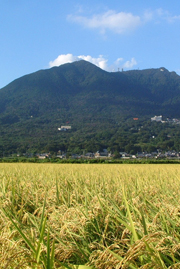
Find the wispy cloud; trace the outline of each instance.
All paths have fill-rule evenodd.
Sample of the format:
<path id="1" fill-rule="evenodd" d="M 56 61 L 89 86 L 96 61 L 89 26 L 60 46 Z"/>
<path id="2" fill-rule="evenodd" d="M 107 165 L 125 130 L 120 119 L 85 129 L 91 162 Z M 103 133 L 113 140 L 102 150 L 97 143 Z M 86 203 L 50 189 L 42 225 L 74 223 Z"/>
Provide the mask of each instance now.
<path id="1" fill-rule="evenodd" d="M 81 11 L 81 15 L 72 15 L 72 14 L 67 16 L 67 19 L 71 22 L 79 24 L 86 28 L 95 29 L 99 29 L 100 33 L 105 34 L 108 30 L 118 34 L 121 34 L 128 33 L 145 24 L 148 22 L 154 22 L 158 23 L 163 22 L 174 23 L 172 22 L 180 21 L 180 15 L 173 15 L 168 11 L 161 8 L 154 10 L 145 10 L 141 16 L 132 14 L 131 12 L 117 12 L 113 10 L 109 10 L 103 13 L 97 14 L 92 15 L 91 17 L 87 16 L 83 16 Z"/>
<path id="2" fill-rule="evenodd" d="M 118 13 L 112 10 L 110 10 L 106 12 L 105 13 L 93 15 L 93 16 L 89 18 L 85 16 L 69 15 L 67 20 L 78 23 L 86 28 L 99 29 L 101 33 L 105 33 L 108 29 L 116 33 L 121 34 L 122 34 L 128 31 L 131 31 L 136 28 L 141 24 L 141 20 L 139 16 L 136 16 L 131 13 L 120 12 Z"/>
<path id="3" fill-rule="evenodd" d="M 146 22 L 151 21 L 157 23 L 165 22 L 170 23 L 174 23 L 178 21 L 180 21 L 180 15 L 173 15 L 168 11 L 161 8 L 158 9 L 154 10 L 147 10 L 145 11 L 142 19 L 143 19 L 145 23 Z"/>
<path id="4" fill-rule="evenodd" d="M 49 62 L 49 67 L 58 66 L 67 63 L 71 63 L 75 61 L 84 60 L 90 62 L 104 70 L 109 71 L 114 71 L 118 69 L 119 68 L 128 69 L 132 69 L 136 64 L 137 66 L 137 62 L 134 57 L 130 60 L 124 61 L 124 59 L 123 58 L 119 58 L 110 65 L 108 65 L 108 59 L 104 58 L 101 54 L 99 57 L 95 58 L 89 55 L 83 55 L 75 56 L 71 54 L 61 54 L 54 60 Z"/>
<path id="5" fill-rule="evenodd" d="M 180 15 L 172 15 L 169 11 L 165 10 L 164 11 L 161 7 L 160 9 L 158 9 L 154 12 L 155 16 L 158 16 L 156 17 L 161 18 L 161 20 L 167 21 L 167 22 L 171 23 L 175 22 L 179 20 L 180 22 Z"/>

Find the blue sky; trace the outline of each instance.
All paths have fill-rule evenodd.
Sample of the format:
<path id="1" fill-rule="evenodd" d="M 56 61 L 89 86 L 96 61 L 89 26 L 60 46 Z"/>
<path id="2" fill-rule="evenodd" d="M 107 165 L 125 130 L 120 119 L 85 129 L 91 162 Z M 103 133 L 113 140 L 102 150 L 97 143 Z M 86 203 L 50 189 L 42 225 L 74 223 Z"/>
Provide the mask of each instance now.
<path id="1" fill-rule="evenodd" d="M 115 71 L 119 68 L 124 70 L 166 67 L 169 71 L 174 71 L 180 75 L 180 1 L 174 0 L 153 0 L 149 1 L 139 0 L 113 0 L 109 1 L 105 0 L 81 0 L 77 1 L 73 0 L 5 0 L 0 0 L 1 7 L 0 20 L 0 88 L 6 85 L 17 78 L 41 69 L 45 69 L 68 62 L 85 59 L 110 72 Z"/>

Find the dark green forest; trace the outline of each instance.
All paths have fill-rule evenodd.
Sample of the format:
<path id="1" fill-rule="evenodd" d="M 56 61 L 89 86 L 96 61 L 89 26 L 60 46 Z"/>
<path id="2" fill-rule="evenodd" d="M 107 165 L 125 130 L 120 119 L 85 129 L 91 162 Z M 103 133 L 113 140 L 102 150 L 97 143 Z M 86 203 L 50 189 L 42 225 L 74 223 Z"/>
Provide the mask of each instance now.
<path id="1" fill-rule="evenodd" d="M 0 144 L 1 142 L 1 150 L 0 152 L 1 156 L 7 156 L 10 154 L 17 153 L 21 154 L 24 153 L 51 152 L 52 154 L 56 153 L 60 150 L 66 152 L 80 154 L 87 152 L 91 152 L 102 151 L 106 149 L 110 152 L 117 152 L 124 151 L 131 154 L 137 154 L 137 152 L 151 152 L 159 150 L 163 151 L 174 150 L 178 152 L 180 151 L 180 125 L 175 125 L 171 123 L 166 123 L 152 122 L 149 120 L 141 120 L 135 121 L 132 119 L 128 119 L 116 124 L 109 123 L 109 125 L 104 126 L 103 130 L 101 129 L 102 125 L 90 124 L 86 124 L 80 129 L 74 129 L 64 132 L 59 132 L 53 125 L 49 124 L 49 131 L 48 135 L 43 133 L 43 129 L 36 127 L 36 134 L 33 133 L 30 125 L 22 130 L 15 126 L 15 129 L 12 135 L 11 125 L 5 127 L 4 133 L 5 135 L 1 137 Z"/>

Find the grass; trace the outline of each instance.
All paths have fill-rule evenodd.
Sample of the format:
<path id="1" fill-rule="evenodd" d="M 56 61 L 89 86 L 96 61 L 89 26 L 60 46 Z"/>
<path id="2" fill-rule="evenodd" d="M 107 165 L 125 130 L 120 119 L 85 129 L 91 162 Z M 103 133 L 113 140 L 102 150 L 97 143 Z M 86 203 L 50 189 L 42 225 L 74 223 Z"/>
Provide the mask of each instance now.
<path id="1" fill-rule="evenodd" d="M 35 269 L 42 268 L 46 269 L 59 268 L 85 269 L 92 268 L 101 269 L 112 268 L 130 268 L 134 269 L 141 268 L 145 269 L 156 268 L 180 268 L 180 170 L 178 164 L 155 165 L 105 164 L 11 164 L 1 163 L 0 168 L 0 263 L 2 268 L 31 268 Z"/>

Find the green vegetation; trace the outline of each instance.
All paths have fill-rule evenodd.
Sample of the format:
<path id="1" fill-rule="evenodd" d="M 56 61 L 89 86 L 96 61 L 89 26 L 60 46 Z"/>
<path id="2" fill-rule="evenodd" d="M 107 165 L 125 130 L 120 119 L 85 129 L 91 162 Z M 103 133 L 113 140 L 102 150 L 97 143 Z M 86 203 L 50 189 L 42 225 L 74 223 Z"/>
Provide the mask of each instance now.
<path id="1" fill-rule="evenodd" d="M 103 164 L 99 165 L 41 164 L 0 164 L 0 262 L 2 268 L 37 268 L 61 269 L 70 268 L 77 268 L 81 269 L 90 268 L 102 269 L 117 268 L 129 268 L 136 269 L 141 268 L 168 269 L 179 268 L 180 264 L 179 196 L 180 182 L 180 174 L 179 165 L 109 165 Z"/>
<path id="2" fill-rule="evenodd" d="M 91 129 L 90 126 L 84 124 L 83 129 L 72 130 L 65 132 L 60 132 L 49 123 L 50 129 L 52 133 L 48 136 L 45 129 L 42 135 L 31 133 L 30 138 L 26 133 L 26 127 L 17 131 L 12 132 L 11 126 L 0 127 L 2 130 L 4 127 L 4 132 L 0 138 L 0 158 L 11 156 L 17 157 L 18 153 L 21 157 L 24 153 L 31 154 L 46 152 L 50 152 L 54 157 L 59 150 L 66 152 L 70 155 L 73 153 L 82 154 L 88 152 L 102 151 L 104 149 L 108 149 L 108 151 L 113 153 L 126 152 L 133 154 L 140 152 L 150 152 L 157 151 L 158 148 L 163 151 L 174 150 L 179 153 L 180 149 L 180 125 L 177 125 L 169 123 L 164 123 L 152 122 L 149 120 L 141 120 L 135 121 L 131 118 L 122 121 L 118 124 L 111 126 L 110 124 L 101 129 L 100 130 L 101 124 L 95 128 Z"/>
<path id="3" fill-rule="evenodd" d="M 36 157 L 37 158 L 21 157 L 14 157 L 16 158 L 10 157 L 6 157 L 4 158 L 0 158 L 0 163 L 48 163 L 67 164 L 116 164 L 180 164 L 180 160 L 176 158 L 172 159 L 164 158 L 154 159 L 156 158 L 148 158 L 126 159 L 107 158 L 98 159 L 100 158 L 88 159 L 83 158 L 77 159 L 70 158 L 64 159 L 56 158 L 50 158 L 40 159 Z"/>
<path id="4" fill-rule="evenodd" d="M 0 90 L 0 157 L 15 153 L 36 152 L 56 152 L 60 149 L 70 153 L 80 153 L 84 151 L 89 151 L 93 152 L 107 148 L 114 152 L 119 151 L 137 152 L 146 150 L 149 151 L 159 148 L 163 150 L 174 149 L 179 151 L 179 142 L 180 133 L 179 126 L 167 124 L 163 125 L 150 122 L 150 118 L 156 115 L 163 115 L 163 117 L 180 118 L 180 77 L 174 72 L 168 72 L 164 67 L 162 72 L 158 69 L 136 70 L 132 71 L 108 73 L 93 65 L 84 61 L 80 61 L 71 64 L 67 64 L 46 70 L 41 70 L 32 74 L 19 78 Z M 58 132 L 58 127 L 68 124 L 72 126 L 72 130 L 67 132 Z M 137 122 L 133 121 L 134 116 L 140 119 Z M 151 138 L 155 135 L 155 139 Z"/>

